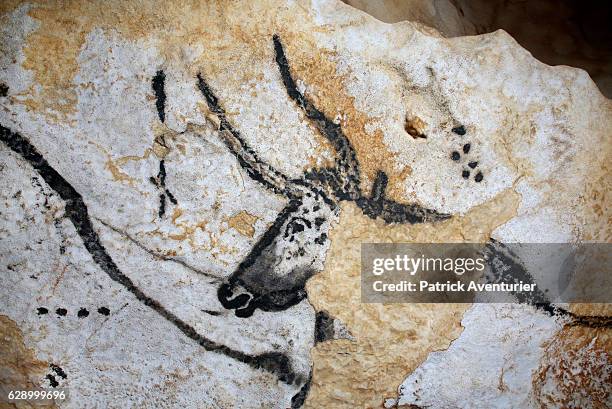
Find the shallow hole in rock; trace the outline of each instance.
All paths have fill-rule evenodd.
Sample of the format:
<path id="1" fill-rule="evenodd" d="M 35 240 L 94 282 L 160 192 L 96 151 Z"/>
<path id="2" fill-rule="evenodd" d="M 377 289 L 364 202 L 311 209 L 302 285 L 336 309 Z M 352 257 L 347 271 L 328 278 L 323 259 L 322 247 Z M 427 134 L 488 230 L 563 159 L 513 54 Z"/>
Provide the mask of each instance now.
<path id="1" fill-rule="evenodd" d="M 424 132 L 426 124 L 419 118 L 417 117 L 410 118 L 406 116 L 406 120 L 404 126 L 405 131 L 415 139 L 426 139 L 427 137 Z"/>

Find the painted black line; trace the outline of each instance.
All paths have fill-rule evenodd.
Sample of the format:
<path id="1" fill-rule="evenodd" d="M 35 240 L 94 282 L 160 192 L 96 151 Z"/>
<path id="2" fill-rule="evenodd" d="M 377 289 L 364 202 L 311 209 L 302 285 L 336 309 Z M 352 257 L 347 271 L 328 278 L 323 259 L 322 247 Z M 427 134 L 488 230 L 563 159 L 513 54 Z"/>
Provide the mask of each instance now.
<path id="1" fill-rule="evenodd" d="M 156 105 L 158 116 L 161 122 L 165 122 L 165 104 L 166 100 L 165 85 L 165 74 L 163 70 L 159 70 L 153 78 L 152 81 L 152 88 L 155 94 L 156 100 Z"/>
<path id="2" fill-rule="evenodd" d="M 241 135 L 228 121 L 224 110 L 219 103 L 218 99 L 202 75 L 197 75 L 199 89 L 205 98 L 210 111 L 217 116 L 219 123 L 219 130 L 225 144 L 230 151 L 236 158 L 239 162 L 240 166 L 246 171 L 250 178 L 277 194 L 281 194 L 289 198 L 297 196 L 288 185 L 288 178 L 258 157 L 254 150 L 250 148 Z"/>
<path id="3" fill-rule="evenodd" d="M 524 265 L 519 256 L 514 253 L 510 248 L 503 243 L 491 238 L 489 243 L 485 246 L 483 254 L 487 256 L 488 260 L 488 264 L 491 270 L 491 275 L 487 277 L 487 282 L 496 283 L 523 282 L 527 284 L 531 284 L 535 283 L 534 278 Z M 536 286 L 531 295 L 524 292 L 514 292 L 512 293 L 520 303 L 528 303 L 533 305 L 544 304 L 548 304 L 549 300 L 545 294 Z"/>
<path id="4" fill-rule="evenodd" d="M 312 368 L 309 375 L 309 376 L 306 382 L 302 386 L 298 393 L 292 397 L 291 402 L 291 409 L 297 409 L 301 408 L 304 404 L 309 392 L 311 386 L 312 380 Z"/>
<path id="5" fill-rule="evenodd" d="M 352 199 L 356 199 L 361 196 L 360 179 L 360 172 L 356 154 L 348 139 L 344 134 L 340 126 L 329 119 L 319 110 L 299 91 L 291 74 L 289 65 L 281 42 L 279 36 L 275 34 L 273 38 L 276 62 L 279 69 L 282 80 L 288 95 L 303 111 L 307 117 L 318 130 L 332 145 L 339 156 L 336 160 L 338 169 L 344 177 L 345 183 L 344 190 L 351 195 Z"/>
<path id="6" fill-rule="evenodd" d="M 165 162 L 162 158 L 159 163 L 159 169 L 157 177 L 161 186 L 161 187 L 165 188 L 166 184 L 165 183 L 166 177 Z"/>
<path id="7" fill-rule="evenodd" d="M 91 223 L 87 208 L 81 196 L 44 158 L 29 141 L 17 133 L 5 127 L 0 124 L 0 139 L 14 152 L 18 154 L 36 170 L 50 187 L 65 201 L 65 214 L 71 221 L 82 240 L 85 247 L 99 267 L 114 281 L 120 284 L 131 293 L 142 303 L 153 310 L 177 328 L 185 335 L 196 342 L 208 351 L 219 353 L 244 363 L 256 369 L 260 369 L 273 374 L 280 380 L 288 384 L 301 383 L 301 377 L 293 371 L 289 358 L 281 353 L 273 352 L 256 355 L 249 355 L 221 344 L 216 343 L 199 334 L 195 329 L 168 310 L 156 300 L 146 295 L 141 289 L 137 287 L 129 277 L 122 273 L 118 267 L 106 251 Z"/>
<path id="8" fill-rule="evenodd" d="M 195 267 L 184 261 L 177 258 L 161 254 L 150 249 L 136 239 L 131 235 L 120 229 L 101 219 L 94 217 L 100 223 L 131 242 L 156 259 L 170 262 L 178 264 L 195 273 L 210 278 L 211 283 L 222 281 L 222 277 L 206 272 Z"/>
<path id="9" fill-rule="evenodd" d="M 160 218 L 164 216 L 165 212 L 166 202 L 166 197 L 163 193 L 159 195 L 159 206 L 158 215 Z"/>
<path id="10" fill-rule="evenodd" d="M 355 151 L 339 125 L 330 120 L 300 93 L 293 78 L 279 37 L 275 35 L 273 39 L 277 65 L 288 95 L 300 107 L 316 129 L 333 144 L 336 155 L 334 167 L 306 172 L 301 178 L 291 180 L 261 159 L 231 124 L 218 98 L 201 73 L 197 74 L 197 86 L 207 102 L 208 109 L 214 116 L 208 118 L 217 128 L 224 143 L 248 176 L 273 192 L 284 196 L 289 202 L 279 214 L 273 224 L 256 243 L 249 253 L 227 280 L 217 291 L 218 299 L 226 309 L 235 309 L 235 315 L 243 318 L 250 317 L 257 308 L 266 311 L 282 311 L 302 301 L 306 296 L 303 280 L 305 270 L 299 272 L 291 288 L 276 289 L 269 285 L 263 291 L 253 284 L 253 277 L 248 277 L 249 269 L 257 263 L 275 265 L 266 250 L 278 240 L 282 228 L 292 216 L 296 221 L 287 225 L 285 237 L 291 243 L 294 234 L 312 226 L 305 215 L 312 211 L 318 211 L 323 204 L 329 207 L 330 213 L 325 217 L 330 217 L 340 200 L 354 201 L 366 215 L 373 219 L 380 217 L 388 223 L 419 223 L 446 219 L 450 216 L 412 204 L 401 204 L 386 198 L 385 193 L 388 182 L 387 175 L 381 171 L 377 174 L 370 197 L 362 196 L 359 165 Z M 324 232 L 311 243 L 318 246 L 323 245 L 328 239 L 328 235 Z M 315 203 L 312 209 L 302 208 L 307 197 L 313 197 Z M 158 179 L 163 186 L 163 177 L 158 174 Z M 247 292 L 237 291 L 240 287 Z"/>
<path id="11" fill-rule="evenodd" d="M 507 245 L 491 238 L 489 243 L 486 245 L 484 253 L 489 256 L 489 265 L 493 275 L 488 278 L 489 282 L 507 282 L 512 281 L 517 282 L 522 281 L 525 283 L 531 284 L 535 282 L 532 276 L 522 262 L 519 256 L 512 251 Z M 527 295 L 522 293 L 513 293 L 519 302 L 530 304 L 552 316 L 564 317 L 570 320 L 566 325 L 571 326 L 582 326 L 594 328 L 612 328 L 612 317 L 608 316 L 588 316 L 576 314 L 554 304 L 550 302 L 544 293 L 536 286 L 534 294 Z"/>
<path id="12" fill-rule="evenodd" d="M 167 175 L 165 167 L 165 160 L 161 159 L 159 163 L 159 169 L 157 177 L 159 181 L 159 186 L 163 193 L 161 194 L 168 198 L 172 204 L 177 205 L 178 202 L 172 193 L 167 189 L 166 184 L 166 175 Z M 163 203 L 164 209 L 163 213 L 161 206 L 160 204 L 160 213 L 161 211 L 160 218 L 165 211 L 165 198 Z"/>
<path id="13" fill-rule="evenodd" d="M 213 316 L 218 316 L 222 314 L 220 311 L 204 310 L 205 309 L 201 310 L 203 312 Z"/>
<path id="14" fill-rule="evenodd" d="M 280 289 L 269 288 L 263 292 L 247 284 L 243 278 L 254 264 L 262 257 L 270 257 L 263 254 L 268 247 L 273 246 L 278 238 L 285 223 L 298 212 L 302 203 L 302 198 L 314 194 L 324 202 L 333 210 L 336 206 L 335 202 L 329 199 L 324 192 L 305 179 L 291 180 L 261 160 L 243 139 L 239 132 L 230 124 L 216 96 L 201 74 L 197 74 L 198 87 L 207 101 L 209 110 L 217 117 L 216 123 L 225 144 L 238 161 L 239 165 L 244 169 L 251 178 L 277 194 L 283 195 L 289 202 L 279 214 L 273 223 L 258 241 L 225 283 L 220 286 L 217 293 L 219 301 L 227 309 L 235 309 L 235 316 L 243 318 L 251 317 L 256 308 L 265 311 L 282 311 L 302 301 L 306 296 L 303 282 L 298 282 L 290 288 Z M 240 288 L 246 289 L 247 293 L 234 292 Z M 267 264 L 271 261 L 262 260 Z"/>
<path id="15" fill-rule="evenodd" d="M 58 376 L 59 376 L 63 379 L 67 379 L 67 375 L 61 367 L 52 363 L 51 362 L 50 367 Z"/>
<path id="16" fill-rule="evenodd" d="M 320 310 L 322 311 L 317 311 L 315 321 L 315 343 L 325 342 L 334 338 L 334 318 L 328 314 L 326 310 Z"/>
<path id="17" fill-rule="evenodd" d="M 413 204 L 404 204 L 383 198 L 388 179 L 384 172 L 379 172 L 374 183 L 373 196 L 368 198 L 362 194 L 361 187 L 360 168 L 354 148 L 340 126 L 329 119 L 308 100 L 298 89 L 294 79 L 279 36 L 275 34 L 273 38 L 276 62 L 288 96 L 298 105 L 317 130 L 333 145 L 337 155 L 334 168 L 308 172 L 304 179 L 326 183 L 332 189 L 338 200 L 345 200 L 354 201 L 367 216 L 373 219 L 380 217 L 387 223 L 414 223 L 433 222 L 448 219 L 452 215 L 445 214 Z"/>
<path id="18" fill-rule="evenodd" d="M 298 303 L 304 299 L 306 294 L 302 284 L 288 290 L 276 291 L 272 291 L 265 295 L 257 294 L 253 294 L 254 298 L 251 301 L 251 296 L 243 294 L 234 297 L 234 289 L 238 286 L 247 287 L 241 277 L 261 256 L 265 249 L 273 244 L 275 240 L 281 233 L 282 228 L 286 221 L 297 211 L 301 204 L 301 199 L 292 199 L 279 214 L 273 223 L 253 247 L 249 253 L 243 260 L 229 278 L 227 283 L 221 285 L 218 289 L 218 298 L 225 309 L 236 309 L 235 314 L 242 318 L 250 317 L 257 307 L 265 311 L 273 311 L 284 310 Z M 280 309 L 277 305 L 278 299 L 284 299 L 288 301 Z"/>
<path id="19" fill-rule="evenodd" d="M 166 199 L 170 200 L 171 204 L 177 205 L 178 201 L 166 187 L 166 177 L 165 160 L 161 159 L 159 163 L 159 168 L 158 173 L 156 177 L 150 177 L 149 181 L 153 184 L 160 190 L 159 199 L 159 204 L 158 215 L 160 218 L 164 216 L 166 212 Z"/>
<path id="20" fill-rule="evenodd" d="M 159 163 L 159 171 L 156 179 L 151 176 L 150 181 L 163 191 L 159 196 L 159 204 L 158 215 L 161 219 L 165 215 L 166 209 L 166 198 L 168 198 L 175 206 L 178 202 L 166 187 L 165 181 L 166 175 L 164 160 L 162 159 Z M 160 121 L 163 123 L 165 122 L 165 104 L 166 100 L 165 85 L 165 74 L 163 70 L 159 70 L 152 79 L 152 88 L 155 93 L 156 99 L 156 107 Z M 165 143 L 162 135 L 162 143 L 166 148 Z"/>
<path id="21" fill-rule="evenodd" d="M 535 307 L 553 316 L 565 317 L 571 320 L 565 325 L 572 326 L 581 326 L 593 328 L 612 328 L 612 317 L 608 316 L 588 316 L 576 314 L 558 306 L 548 303 L 535 304 Z"/>
<path id="22" fill-rule="evenodd" d="M 308 173 L 299 179 L 294 179 L 290 180 L 290 183 L 295 186 L 300 186 L 309 190 L 319 197 L 328 207 L 333 210 L 337 207 L 337 202 L 329 197 L 331 196 L 327 185 L 321 184 L 316 185 L 310 182 L 317 178 L 310 179 L 307 177 Z M 313 170 L 311 173 L 316 174 L 317 172 Z"/>
<path id="23" fill-rule="evenodd" d="M 272 244 L 275 238 L 280 235 L 283 224 L 294 214 L 302 203 L 299 199 L 294 199 L 287 204 L 285 208 L 281 211 L 271 226 L 252 249 L 244 260 L 239 264 L 239 269 L 245 269 L 253 265 L 258 257 L 263 251 L 267 247 Z"/>
<path id="24" fill-rule="evenodd" d="M 178 201 L 176 199 L 168 189 L 166 189 L 164 190 L 166 195 L 172 204 L 177 205 L 178 203 Z"/>
<path id="25" fill-rule="evenodd" d="M 4 97 L 8 96 L 9 87 L 4 83 L 2 82 L 0 82 L 0 97 Z"/>
<path id="26" fill-rule="evenodd" d="M 384 198 L 386 189 L 388 182 L 388 178 L 385 172 L 379 170 L 377 173 L 376 178 L 373 183 L 371 196 L 371 200 L 375 202 L 382 202 Z"/>

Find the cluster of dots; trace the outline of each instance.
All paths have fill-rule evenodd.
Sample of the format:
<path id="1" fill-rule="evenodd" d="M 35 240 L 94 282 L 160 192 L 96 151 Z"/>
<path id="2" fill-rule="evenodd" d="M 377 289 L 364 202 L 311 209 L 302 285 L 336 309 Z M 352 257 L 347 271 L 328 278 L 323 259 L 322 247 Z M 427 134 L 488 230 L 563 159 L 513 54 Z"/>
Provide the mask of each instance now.
<path id="1" fill-rule="evenodd" d="M 478 165 L 478 161 L 470 161 L 466 164 L 468 168 L 463 168 L 461 175 L 463 179 L 469 179 L 471 175 L 472 171 L 474 171 Z M 466 133 L 465 127 L 461 125 L 452 129 L 452 132 L 460 136 L 464 136 Z M 456 162 L 460 161 L 461 157 L 461 153 L 458 151 L 453 151 L 451 154 L 451 159 Z M 469 154 L 472 145 L 468 142 L 462 145 L 462 150 L 463 154 Z M 474 176 L 474 181 L 478 183 L 482 181 L 484 177 L 481 171 L 477 171 Z"/>

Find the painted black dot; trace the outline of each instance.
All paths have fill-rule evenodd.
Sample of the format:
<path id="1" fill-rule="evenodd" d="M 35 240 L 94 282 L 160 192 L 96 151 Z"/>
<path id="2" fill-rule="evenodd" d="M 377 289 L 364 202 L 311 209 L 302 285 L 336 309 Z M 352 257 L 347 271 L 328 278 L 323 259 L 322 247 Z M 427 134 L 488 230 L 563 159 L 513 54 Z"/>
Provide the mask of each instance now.
<path id="1" fill-rule="evenodd" d="M 82 308 L 78 310 L 77 316 L 80 318 L 84 318 L 88 316 L 89 315 L 89 311 L 87 309 L 83 308 Z"/>
<path id="2" fill-rule="evenodd" d="M 480 172 L 478 172 L 475 176 L 474 180 L 477 182 L 481 182 L 483 179 L 483 174 Z"/>
<path id="3" fill-rule="evenodd" d="M 477 161 L 473 161 L 468 163 L 468 166 L 473 169 L 478 165 L 478 162 Z"/>
<path id="4" fill-rule="evenodd" d="M 471 145 L 468 143 L 463 146 L 463 152 L 467 154 L 470 151 Z"/>
<path id="5" fill-rule="evenodd" d="M 468 179 L 470 175 L 470 172 L 467 170 L 463 170 L 462 172 L 462 176 L 464 179 Z"/>
<path id="6" fill-rule="evenodd" d="M 319 228 L 320 228 L 325 221 L 327 219 L 320 217 L 316 217 L 314 221 L 316 227 Z"/>
<path id="7" fill-rule="evenodd" d="M 8 95 L 9 87 L 4 83 L 0 83 L 0 97 L 5 97 Z"/>
<path id="8" fill-rule="evenodd" d="M 465 135 L 466 131 L 463 125 L 459 126 L 454 128 L 452 128 L 452 132 L 453 132 L 458 135 L 462 136 Z"/>
<path id="9" fill-rule="evenodd" d="M 459 152 L 455 151 L 453 151 L 451 155 L 451 159 L 454 161 L 458 161 L 460 159 L 460 155 Z"/>
<path id="10" fill-rule="evenodd" d="M 314 240 L 315 243 L 321 245 L 325 244 L 325 243 L 327 239 L 327 235 L 326 233 L 322 233 L 319 237 Z"/>
<path id="11" fill-rule="evenodd" d="M 59 384 L 56 380 L 54 376 L 50 374 L 49 373 L 46 377 L 46 379 L 48 379 L 51 387 L 56 388 Z"/>
<path id="12" fill-rule="evenodd" d="M 68 378 L 67 377 L 67 375 L 61 367 L 52 363 L 51 362 L 50 367 L 58 376 L 59 376 L 64 379 Z"/>
<path id="13" fill-rule="evenodd" d="M 96 311 L 101 314 L 107 316 L 111 313 L 110 312 L 109 308 L 105 307 L 101 307 Z"/>
<path id="14" fill-rule="evenodd" d="M 37 314 L 40 315 L 44 315 L 48 313 L 48 309 L 44 307 L 38 307 L 37 310 Z"/>
<path id="15" fill-rule="evenodd" d="M 56 314 L 60 316 L 66 316 L 67 314 L 67 310 L 64 308 L 57 308 L 56 310 Z"/>

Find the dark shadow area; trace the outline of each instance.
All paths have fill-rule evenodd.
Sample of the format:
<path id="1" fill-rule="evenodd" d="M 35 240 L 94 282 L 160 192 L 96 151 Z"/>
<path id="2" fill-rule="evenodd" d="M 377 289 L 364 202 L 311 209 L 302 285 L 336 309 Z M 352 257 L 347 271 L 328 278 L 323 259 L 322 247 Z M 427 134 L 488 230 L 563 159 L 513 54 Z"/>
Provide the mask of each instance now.
<path id="1" fill-rule="evenodd" d="M 436 28 L 448 37 L 488 33 L 500 29 L 505 30 L 536 58 L 549 65 L 566 65 L 581 68 L 587 71 L 607 98 L 612 98 L 612 1 L 602 0 L 404 0 L 344 0 L 345 2 L 366 12 L 383 21 L 391 23 L 405 20 L 414 21 Z"/>

